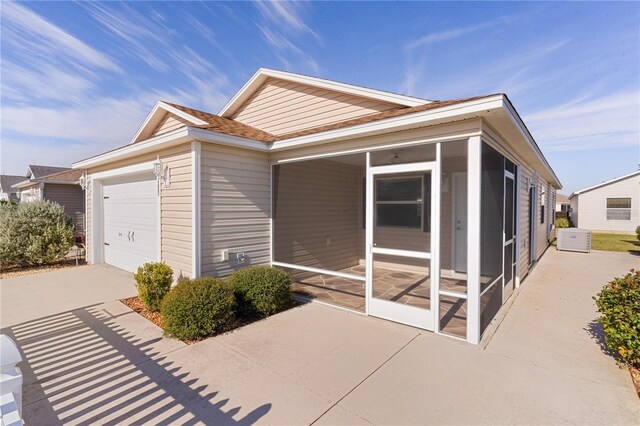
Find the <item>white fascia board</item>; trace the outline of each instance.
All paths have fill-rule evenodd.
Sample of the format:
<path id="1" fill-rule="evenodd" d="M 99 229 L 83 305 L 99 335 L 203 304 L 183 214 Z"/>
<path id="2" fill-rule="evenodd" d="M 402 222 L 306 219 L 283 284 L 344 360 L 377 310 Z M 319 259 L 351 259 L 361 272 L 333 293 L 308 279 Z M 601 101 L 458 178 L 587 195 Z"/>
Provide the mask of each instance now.
<path id="1" fill-rule="evenodd" d="M 13 185 L 10 187 L 16 189 L 21 189 L 32 186 L 37 184 L 39 182 L 36 180 L 26 180 Z"/>
<path id="2" fill-rule="evenodd" d="M 182 118 L 190 122 L 195 125 L 204 125 L 211 124 L 194 116 L 174 107 L 167 104 L 159 100 L 158 106 L 173 114 Z"/>
<path id="3" fill-rule="evenodd" d="M 72 168 L 77 169 L 84 169 L 104 164 L 121 159 L 153 151 L 162 148 L 179 144 L 190 140 L 188 126 L 134 144 L 130 144 L 125 146 L 72 164 Z"/>
<path id="4" fill-rule="evenodd" d="M 260 68 L 242 87 L 229 101 L 219 112 L 218 115 L 222 117 L 230 117 L 244 101 L 268 78 L 264 73 L 264 69 Z"/>
<path id="5" fill-rule="evenodd" d="M 266 152 L 269 151 L 269 145 L 266 143 L 250 139 L 234 136 L 197 128 L 189 128 L 189 135 L 194 139 L 199 141 L 219 144 L 254 150 Z"/>
<path id="6" fill-rule="evenodd" d="M 426 124 L 432 121 L 445 119 L 467 114 L 480 114 L 492 109 L 501 108 L 503 104 L 501 94 L 491 97 L 419 112 L 389 118 L 359 125 L 351 126 L 274 142 L 271 147 L 270 151 L 279 151 L 313 144 L 330 142 L 339 139 L 361 137 L 371 133 L 386 131 L 391 132 Z"/>
<path id="7" fill-rule="evenodd" d="M 580 190 L 574 192 L 568 197 L 569 199 L 575 195 L 578 195 L 582 193 L 596 189 L 601 187 L 621 181 L 636 175 L 640 175 L 640 170 L 607 181 L 598 184 L 584 189 Z"/>
<path id="8" fill-rule="evenodd" d="M 292 73 L 264 68 L 260 68 L 252 77 L 228 103 L 220 110 L 219 115 L 224 117 L 228 117 L 234 114 L 239 106 L 269 77 L 275 78 L 348 94 L 387 102 L 409 107 L 430 103 L 431 101 L 413 97 L 339 82 L 308 76 Z"/>
<path id="9" fill-rule="evenodd" d="M 130 175 L 138 174 L 146 172 L 153 172 L 153 164 L 152 160 L 147 162 L 141 163 L 108 170 L 102 172 L 94 173 L 91 176 L 92 180 L 99 180 Z"/>
<path id="10" fill-rule="evenodd" d="M 136 133 L 130 142 L 130 144 L 135 143 L 143 132 L 147 127 L 152 120 L 158 113 L 160 109 L 175 115 L 184 119 L 195 125 L 205 125 L 209 123 L 183 111 L 169 105 L 161 101 L 157 101 L 154 107 Z"/>
<path id="11" fill-rule="evenodd" d="M 185 127 L 133 144 L 129 144 L 121 148 L 98 155 L 72 164 L 72 168 L 77 169 L 85 169 L 96 166 L 142 154 L 177 145 L 195 140 L 261 151 L 269 151 L 268 144 L 262 142 L 224 134 L 202 129 L 189 127 Z"/>
<path id="12" fill-rule="evenodd" d="M 542 153 L 539 147 L 530 133 L 522 120 L 509 100 L 504 96 L 504 109 L 525 140 L 526 140 L 540 161 L 545 167 L 555 181 L 554 183 L 557 185 L 557 189 L 562 189 L 562 185 L 559 179 Z"/>

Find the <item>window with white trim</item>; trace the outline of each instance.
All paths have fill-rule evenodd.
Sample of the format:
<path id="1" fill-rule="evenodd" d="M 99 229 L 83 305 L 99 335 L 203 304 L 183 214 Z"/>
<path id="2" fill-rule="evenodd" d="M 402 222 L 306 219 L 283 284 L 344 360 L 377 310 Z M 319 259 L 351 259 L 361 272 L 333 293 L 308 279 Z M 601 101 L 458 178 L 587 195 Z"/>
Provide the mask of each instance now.
<path id="1" fill-rule="evenodd" d="M 631 198 L 606 198 L 606 220 L 631 220 Z"/>
<path id="2" fill-rule="evenodd" d="M 418 229 L 423 229 L 425 222 L 424 212 L 425 188 L 425 176 L 405 176 L 401 177 L 377 178 L 375 182 L 375 217 L 376 227 L 384 227 Z"/>

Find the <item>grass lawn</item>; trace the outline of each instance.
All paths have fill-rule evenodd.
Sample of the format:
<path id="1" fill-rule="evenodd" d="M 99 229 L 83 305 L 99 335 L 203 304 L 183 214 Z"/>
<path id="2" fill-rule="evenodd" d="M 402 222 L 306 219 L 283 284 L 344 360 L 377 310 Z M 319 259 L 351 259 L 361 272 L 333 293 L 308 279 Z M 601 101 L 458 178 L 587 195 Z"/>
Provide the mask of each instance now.
<path id="1" fill-rule="evenodd" d="M 610 234 L 606 233 L 594 233 L 592 235 L 592 250 L 616 251 L 627 252 L 636 254 L 640 254 L 640 241 L 638 241 L 635 235 Z"/>

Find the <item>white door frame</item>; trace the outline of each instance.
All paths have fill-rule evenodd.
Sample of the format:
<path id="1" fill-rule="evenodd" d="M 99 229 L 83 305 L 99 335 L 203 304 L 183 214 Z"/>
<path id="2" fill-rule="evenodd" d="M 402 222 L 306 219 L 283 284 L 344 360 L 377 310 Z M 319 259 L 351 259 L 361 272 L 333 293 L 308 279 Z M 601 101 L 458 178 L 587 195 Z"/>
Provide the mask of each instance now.
<path id="1" fill-rule="evenodd" d="M 511 295 L 515 286 L 516 276 L 516 272 L 513 267 L 516 260 L 517 233 L 516 222 L 515 218 L 517 217 L 516 182 L 514 173 L 507 171 L 505 166 L 503 180 L 503 237 L 502 260 L 503 275 L 502 290 L 502 302 L 503 304 Z M 505 215 L 507 194 L 506 190 L 507 186 L 507 179 L 512 180 L 512 185 L 513 197 L 512 201 L 513 205 L 512 215 L 513 219 L 512 226 L 512 237 L 508 242 L 506 239 L 506 232 L 505 227 L 507 219 Z M 505 273 L 504 252 L 505 254 L 505 248 L 509 245 L 511 245 L 512 259 L 509 266 L 511 270 L 511 281 L 507 282 L 504 282 Z"/>
<path id="2" fill-rule="evenodd" d="M 437 254 L 439 242 L 438 233 L 440 210 L 439 204 L 440 200 L 439 171 L 438 162 L 434 161 L 381 166 L 370 166 L 370 153 L 367 154 L 366 205 L 366 314 L 430 330 L 436 330 L 436 320 L 438 309 L 436 296 L 439 288 L 439 267 Z M 410 173 L 413 172 L 431 172 L 431 179 L 430 252 L 425 252 L 395 249 L 380 247 L 374 247 L 373 242 L 375 200 L 374 195 L 375 176 L 385 174 Z M 430 290 L 430 296 L 431 304 L 428 310 L 379 299 L 373 297 L 373 254 L 384 254 L 429 260 L 429 271 L 431 283 Z"/>
<path id="3" fill-rule="evenodd" d="M 92 212 L 91 225 L 91 257 L 90 262 L 94 264 L 100 263 L 104 263 L 104 228 L 103 205 L 103 192 L 102 188 L 105 180 L 148 173 L 153 173 L 153 162 L 147 162 L 101 172 L 90 174 L 91 181 L 90 186 Z M 157 193 L 157 262 L 161 261 L 161 198 L 158 190 Z"/>

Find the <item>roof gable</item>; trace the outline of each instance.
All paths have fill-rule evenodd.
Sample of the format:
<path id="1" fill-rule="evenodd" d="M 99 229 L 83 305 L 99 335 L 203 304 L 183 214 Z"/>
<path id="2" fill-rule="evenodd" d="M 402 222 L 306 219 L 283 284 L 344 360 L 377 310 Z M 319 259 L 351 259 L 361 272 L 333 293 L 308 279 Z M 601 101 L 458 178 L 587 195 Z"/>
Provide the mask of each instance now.
<path id="1" fill-rule="evenodd" d="M 38 179 L 45 176 L 55 173 L 71 170 L 71 168 L 63 167 L 48 166 L 34 165 L 29 165 L 27 170 L 26 177 L 30 179 Z"/>
<path id="2" fill-rule="evenodd" d="M 263 68 L 260 68 L 252 77 L 221 110 L 218 115 L 225 117 L 232 117 L 237 114 L 238 110 L 259 90 L 268 79 L 277 79 L 282 81 L 295 83 L 319 89 L 323 89 L 343 94 L 346 94 L 365 99 L 387 103 L 399 107 L 409 107 L 421 105 L 430 102 L 427 100 L 393 93 L 349 84 L 286 72 Z"/>
<path id="3" fill-rule="evenodd" d="M 237 110 L 230 118 L 276 135 L 296 132 L 391 110 L 406 109 L 407 106 L 317 87 L 297 82 L 273 78 L 268 78 Z"/>
<path id="4" fill-rule="evenodd" d="M 631 178 L 636 176 L 640 176 L 640 170 L 633 172 L 601 183 L 581 190 L 573 192 L 569 197 L 569 199 L 577 195 L 593 190 L 612 184 Z"/>

